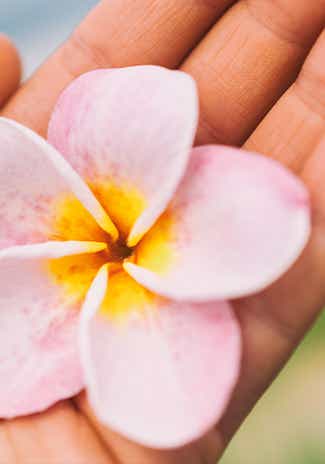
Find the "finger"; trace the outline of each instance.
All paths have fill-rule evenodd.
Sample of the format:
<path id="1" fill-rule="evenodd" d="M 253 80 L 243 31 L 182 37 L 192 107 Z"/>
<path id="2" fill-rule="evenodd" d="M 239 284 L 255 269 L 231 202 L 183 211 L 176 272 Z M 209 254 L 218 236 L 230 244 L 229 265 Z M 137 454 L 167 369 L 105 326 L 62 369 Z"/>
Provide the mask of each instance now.
<path id="1" fill-rule="evenodd" d="M 71 463 L 115 464 L 115 462 L 103 445 L 96 434 L 88 424 L 83 416 L 74 409 L 70 402 L 66 401 L 59 404 L 43 413 L 10 421 L 0 421 L 0 436 L 1 464 L 22 463 L 27 464 L 44 463 L 48 464 Z"/>
<path id="2" fill-rule="evenodd" d="M 310 48 L 323 27 L 325 19 L 325 0 L 279 0 L 275 2 L 271 0 L 249 0 L 240 2 L 231 8 L 226 14 L 214 27 L 184 63 L 183 70 L 193 75 L 198 83 L 201 101 L 201 119 L 196 143 L 224 143 L 238 145 L 244 142 L 266 113 L 294 80 L 299 69 Z"/>
<path id="3" fill-rule="evenodd" d="M 14 92 L 17 88 L 19 84 L 21 73 L 21 69 L 19 57 L 17 51 L 7 37 L 1 34 L 0 35 L 0 107 Z"/>
<path id="4" fill-rule="evenodd" d="M 285 164 L 296 173 L 300 172 L 307 160 L 314 151 L 324 133 L 325 99 L 324 81 L 325 69 L 324 61 L 325 53 L 325 30 L 320 36 L 304 65 L 301 72 L 296 81 L 282 97 L 247 141 L 244 147 L 249 150 L 258 151 L 270 156 Z"/>
<path id="5" fill-rule="evenodd" d="M 290 355 L 325 303 L 325 291 L 324 287 L 325 275 L 325 196 L 324 192 L 325 172 L 325 71 L 324 63 L 325 45 L 325 32 L 323 32 L 306 62 L 297 81 L 280 100 L 249 140 L 246 146 L 266 153 L 278 159 L 301 174 L 311 192 L 313 209 L 313 232 L 308 246 L 292 270 L 268 290 L 257 296 L 238 303 L 237 310 L 242 327 L 244 346 L 243 370 L 232 404 L 221 426 L 222 433 L 229 439 L 243 419 Z"/>
<path id="6" fill-rule="evenodd" d="M 50 113 L 60 93 L 72 79 L 87 71 L 101 67 L 117 67 L 141 64 L 157 64 L 169 67 L 176 67 L 195 45 L 204 33 L 233 0 L 152 0 L 102 0 L 77 29 L 71 37 L 40 69 L 12 100 L 5 110 L 5 115 L 15 119 L 41 133 L 45 134 Z"/>
<path id="7" fill-rule="evenodd" d="M 128 440 L 120 435 L 105 427 L 99 422 L 91 410 L 85 394 L 83 392 L 75 401 L 79 408 L 90 420 L 94 427 L 102 438 L 104 442 L 114 454 L 118 462 L 122 464 L 132 463 L 151 464 L 178 464 L 182 463 L 191 464 L 198 464 L 205 463 L 210 464 L 215 464 L 218 455 L 223 446 L 220 440 L 220 436 L 216 430 L 212 431 L 200 440 L 182 448 L 171 450 L 158 450 L 146 448 Z"/>

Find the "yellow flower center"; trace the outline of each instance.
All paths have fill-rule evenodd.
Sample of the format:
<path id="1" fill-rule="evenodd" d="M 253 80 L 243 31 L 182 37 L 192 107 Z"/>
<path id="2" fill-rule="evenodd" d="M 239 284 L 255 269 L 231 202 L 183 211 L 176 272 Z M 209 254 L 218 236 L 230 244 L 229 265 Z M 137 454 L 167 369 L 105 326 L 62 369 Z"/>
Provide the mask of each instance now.
<path id="1" fill-rule="evenodd" d="M 173 252 L 171 244 L 172 240 L 172 221 L 168 215 L 163 215 L 135 248 L 131 248 L 126 245 L 127 238 L 134 223 L 144 210 L 147 205 L 145 199 L 137 189 L 129 186 L 118 187 L 111 182 L 100 182 L 96 184 L 90 184 L 92 190 L 118 230 L 119 238 L 114 243 L 110 236 L 100 228 L 91 215 L 75 197 L 66 196 L 57 200 L 53 212 L 53 234 L 48 238 L 62 241 L 73 240 L 101 242 L 107 244 L 107 249 L 91 254 L 85 254 L 48 260 L 47 267 L 54 281 L 62 290 L 62 295 L 73 305 L 81 305 L 85 298 L 91 284 L 101 266 L 109 262 L 109 280 L 107 293 L 101 308 L 101 312 L 111 317 L 123 316 L 129 312 L 135 310 L 139 311 L 152 304 L 157 297 L 137 283 L 123 270 L 123 261 L 130 260 L 155 272 L 163 272 L 169 265 L 172 260 Z"/>

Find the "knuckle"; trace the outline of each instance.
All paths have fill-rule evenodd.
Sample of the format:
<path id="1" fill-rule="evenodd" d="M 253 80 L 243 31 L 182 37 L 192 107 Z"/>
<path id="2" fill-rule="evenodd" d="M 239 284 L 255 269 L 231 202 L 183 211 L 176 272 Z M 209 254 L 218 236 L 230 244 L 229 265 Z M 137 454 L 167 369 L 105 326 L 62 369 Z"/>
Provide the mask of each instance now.
<path id="1" fill-rule="evenodd" d="M 317 0 L 318 6 L 315 0 L 310 0 L 310 2 L 303 4 L 300 0 L 296 8 L 292 8 L 292 2 L 287 0 L 245 0 L 246 4 L 251 15 L 261 24 L 280 39 L 294 46 L 301 48 L 309 48 L 321 30 L 324 19 L 324 15 L 320 14 L 316 14 L 310 15 L 314 12 L 309 3 L 315 3 L 314 11 L 318 9 L 322 11 L 319 4 L 323 2 L 325 7 L 325 2 L 322 0 Z"/>
<path id="2" fill-rule="evenodd" d="M 309 60 L 303 68 L 294 86 L 296 94 L 312 112 L 319 114 L 321 118 L 325 119 L 325 69 L 324 65 L 316 60 Z"/>
<path id="3" fill-rule="evenodd" d="M 69 38 L 62 48 L 60 52 L 61 63 L 65 70 L 74 78 L 85 72 L 95 69 L 109 66 L 108 51 L 95 41 L 90 40 L 80 27 L 69 37 Z"/>

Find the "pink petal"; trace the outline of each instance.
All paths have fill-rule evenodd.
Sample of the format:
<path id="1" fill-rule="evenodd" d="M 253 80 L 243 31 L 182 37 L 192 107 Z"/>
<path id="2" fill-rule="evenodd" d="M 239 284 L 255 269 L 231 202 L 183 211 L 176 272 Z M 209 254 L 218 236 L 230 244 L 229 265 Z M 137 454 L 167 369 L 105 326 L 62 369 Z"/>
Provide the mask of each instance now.
<path id="1" fill-rule="evenodd" d="M 18 247 L 0 251 L 0 414 L 0 418 L 8 418 L 42 411 L 61 399 L 73 396 L 83 388 L 83 378 L 80 366 L 76 329 L 79 315 L 78 308 L 62 296 L 57 286 L 46 269 L 47 258 L 67 256 L 77 252 L 89 252 L 88 244 L 79 244 L 75 242 L 65 243 L 56 242 L 37 245 Z"/>
<path id="2" fill-rule="evenodd" d="M 53 233 L 53 224 L 55 217 L 55 207 L 57 200 L 69 196 L 77 197 L 84 208 L 86 213 L 97 228 L 96 222 L 107 230 L 107 225 L 110 221 L 103 209 L 87 186 L 78 175 L 54 149 L 40 137 L 28 129 L 12 121 L 0 117 L 0 249 L 14 245 L 38 243 L 49 240 Z M 81 239 L 72 235 L 71 239 Z"/>
<path id="3" fill-rule="evenodd" d="M 67 241 L 63 242 L 51 241 L 45 243 L 30 245 L 13 246 L 0 250 L 0 259 L 7 258 L 29 259 L 38 258 L 45 258 L 54 259 L 66 256 L 80 255 L 86 253 L 96 253 L 104 250 L 108 247 L 106 243 L 89 242 Z"/>
<path id="4" fill-rule="evenodd" d="M 129 68 L 110 70 L 98 70 L 85 74 L 71 84 L 61 97 L 51 119 L 48 135 L 49 140 L 69 161 L 79 174 L 85 178 L 92 184 L 113 183 L 119 186 L 138 190 L 146 199 L 141 217 L 134 224 L 129 241 L 133 246 L 164 210 L 185 171 L 197 124 L 197 96 L 194 82 L 189 76 L 183 73 L 152 66 L 140 66 Z"/>
<path id="5" fill-rule="evenodd" d="M 224 412 L 237 379 L 240 363 L 240 331 L 228 302 L 215 302 L 207 304 L 193 304 L 159 300 L 155 306 L 132 310 L 128 317 L 122 321 L 117 321 L 98 312 L 107 287 L 107 269 L 102 268 L 88 294 L 81 318 L 80 335 L 81 356 L 90 403 L 99 419 L 114 430 L 146 446 L 164 448 L 181 446 L 199 437 L 212 428 Z"/>
<path id="6" fill-rule="evenodd" d="M 136 264 L 128 263 L 124 267 L 133 278 L 150 290 L 170 298 L 200 301 L 241 297 L 261 290 L 269 285 L 289 269 L 306 245 L 310 231 L 310 211 L 308 194 L 302 182 L 279 164 L 265 157 L 231 148 L 211 146 L 195 149 L 186 175 L 167 213 L 172 225 L 164 247 L 154 246 L 167 220 L 163 216 L 138 246 Z M 167 262 L 169 258 L 170 264 L 163 269 L 159 269 L 161 263 Z"/>

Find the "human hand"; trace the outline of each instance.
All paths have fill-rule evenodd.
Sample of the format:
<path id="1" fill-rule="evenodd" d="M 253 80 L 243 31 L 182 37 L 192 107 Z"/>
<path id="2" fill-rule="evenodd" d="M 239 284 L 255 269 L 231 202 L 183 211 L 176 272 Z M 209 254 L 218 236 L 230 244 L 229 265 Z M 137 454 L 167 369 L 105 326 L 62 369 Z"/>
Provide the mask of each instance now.
<path id="1" fill-rule="evenodd" d="M 311 191 L 313 199 L 313 233 L 309 244 L 300 260 L 287 275 L 261 294 L 234 303 L 242 329 L 244 350 L 241 378 L 224 418 L 212 432 L 198 442 L 176 451 L 153 451 L 132 443 L 100 425 L 90 411 L 84 396 L 57 405 L 46 413 L 2 423 L 0 429 L 1 463 L 21 462 L 25 464 L 44 462 L 48 464 L 93 463 L 161 464 L 215 462 L 244 418 L 292 352 L 325 302 L 324 286 L 325 262 L 324 228 L 325 198 L 321 188 L 325 178 L 325 151 L 324 123 L 325 109 L 324 70 L 325 35 L 321 33 L 325 17 L 325 0 L 276 0 L 250 0 L 238 2 L 223 0 L 180 0 L 176 2 L 156 0 L 103 0 L 72 37 L 11 100 L 4 111 L 4 115 L 18 120 L 45 135 L 49 116 L 59 93 L 74 77 L 93 68 L 153 63 L 171 67 L 180 67 L 197 79 L 201 100 L 201 120 L 197 138 L 198 143 L 222 143 L 240 145 L 276 158 L 301 175 Z M 224 15 L 222 11 L 232 3 L 233 7 Z M 202 38 L 211 26 L 211 31 Z"/>

